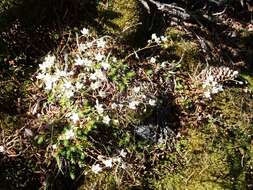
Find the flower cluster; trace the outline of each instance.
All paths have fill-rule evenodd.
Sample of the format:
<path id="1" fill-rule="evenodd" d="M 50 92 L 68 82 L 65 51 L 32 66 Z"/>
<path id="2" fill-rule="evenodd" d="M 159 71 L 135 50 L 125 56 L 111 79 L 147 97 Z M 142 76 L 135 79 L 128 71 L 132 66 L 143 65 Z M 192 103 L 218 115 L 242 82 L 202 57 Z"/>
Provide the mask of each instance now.
<path id="1" fill-rule="evenodd" d="M 76 36 L 76 43 L 74 48 L 61 55 L 56 55 L 50 54 L 46 56 L 42 64 L 39 65 L 39 69 L 36 76 L 38 85 L 43 89 L 48 98 L 45 106 L 58 108 L 53 112 L 41 112 L 40 116 L 45 116 L 48 120 L 55 119 L 63 120 L 66 124 L 61 133 L 57 138 L 57 142 L 53 142 L 52 149 L 52 154 L 56 159 L 59 166 L 61 165 L 60 158 L 63 157 L 70 161 L 71 164 L 83 165 L 86 149 L 90 144 L 87 139 L 87 134 L 98 125 L 123 127 L 140 121 L 144 116 L 149 114 L 159 102 L 159 97 L 161 89 L 170 89 L 169 80 L 171 65 L 166 61 L 160 61 L 157 55 L 142 58 L 144 62 L 138 62 L 134 67 L 133 60 L 129 61 L 118 56 L 119 52 L 114 49 L 117 43 L 111 37 L 107 36 L 99 37 L 85 28 Z M 121 151 L 120 155 L 112 158 L 108 158 L 100 156 L 98 160 L 91 168 L 94 173 L 98 173 L 104 168 L 111 168 L 115 165 L 119 166 L 124 169 L 126 165 L 122 160 L 126 155 L 125 151 Z M 157 47 L 167 40 L 165 37 L 157 37 L 154 33 L 150 42 L 147 47 Z M 45 110 L 51 110 L 46 108 Z"/>
<path id="2" fill-rule="evenodd" d="M 211 99 L 211 95 L 213 94 L 217 94 L 219 92 L 223 91 L 223 86 L 217 82 L 213 80 L 215 79 L 214 78 L 212 75 L 208 76 L 206 80 L 205 79 L 202 85 L 202 86 L 204 90 L 203 96 L 206 98 Z"/>
<path id="3" fill-rule="evenodd" d="M 39 71 L 36 76 L 40 83 L 48 94 L 53 98 L 53 102 L 69 103 L 64 105 L 71 105 L 65 112 L 67 111 L 66 118 L 74 125 L 82 124 L 91 119 L 101 122 L 107 125 L 117 122 L 117 119 L 113 118 L 114 113 L 126 113 L 128 109 L 137 111 L 141 105 L 148 106 L 155 106 L 157 101 L 155 97 L 146 96 L 147 91 L 147 87 L 143 86 L 135 86 L 130 82 L 134 80 L 135 74 L 130 68 L 122 63 L 122 61 L 111 55 L 111 51 L 113 42 L 109 37 L 104 37 L 98 38 L 90 33 L 88 29 L 84 28 L 81 32 L 81 36 L 77 38 L 77 51 L 72 52 L 64 55 L 64 60 L 53 55 L 47 55 L 43 63 L 39 65 Z M 87 102 L 87 104 L 92 111 L 88 114 L 84 114 L 83 111 L 84 102 Z M 154 64 L 156 62 L 155 58 L 151 58 L 150 62 Z M 127 87 L 127 90 L 121 87 Z"/>
<path id="4" fill-rule="evenodd" d="M 233 80 L 238 77 L 239 73 L 240 72 L 231 69 L 227 67 L 223 66 L 219 67 L 211 66 L 202 71 L 199 76 L 199 77 L 202 82 L 202 87 L 204 90 L 203 96 L 206 98 L 211 99 L 211 95 L 216 94 L 219 92 L 223 91 L 223 85 L 222 85 L 224 82 Z"/>
<path id="5" fill-rule="evenodd" d="M 127 154 L 127 152 L 126 152 L 122 149 L 120 152 L 120 154 L 111 158 L 106 158 L 103 156 L 99 155 L 98 158 L 98 162 L 92 165 L 91 170 L 93 172 L 96 174 L 97 174 L 103 170 L 103 169 L 108 168 L 112 168 L 114 165 L 123 169 L 126 169 L 127 167 L 126 161 L 125 163 L 123 159 L 126 158 Z"/>

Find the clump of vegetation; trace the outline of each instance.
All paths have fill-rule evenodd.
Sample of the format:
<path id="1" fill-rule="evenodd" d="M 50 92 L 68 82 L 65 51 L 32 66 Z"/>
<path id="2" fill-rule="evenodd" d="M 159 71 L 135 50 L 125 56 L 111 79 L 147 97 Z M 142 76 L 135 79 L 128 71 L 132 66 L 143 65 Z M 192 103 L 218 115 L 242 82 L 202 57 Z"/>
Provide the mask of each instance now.
<path id="1" fill-rule="evenodd" d="M 62 158 L 66 159 L 70 165 L 78 166 L 82 168 L 87 167 L 85 161 L 87 158 L 87 148 L 92 148 L 92 142 L 90 138 L 90 132 L 101 126 L 122 129 L 135 125 L 143 121 L 146 115 L 149 115 L 157 104 L 161 103 L 160 94 L 165 95 L 163 91 L 171 91 L 170 79 L 171 75 L 177 67 L 177 65 L 164 61 L 160 63 L 159 56 L 153 57 L 142 57 L 142 68 L 136 66 L 141 62 L 136 62 L 131 56 L 137 56 L 137 53 L 128 55 L 124 58 L 117 57 L 117 50 L 113 47 L 117 46 L 117 42 L 112 40 L 110 36 L 99 37 L 89 31 L 89 29 L 83 28 L 80 34 L 76 34 L 76 45 L 70 53 L 66 53 L 62 55 L 47 55 L 42 64 L 39 65 L 39 70 L 36 75 L 37 81 L 37 85 L 41 87 L 45 93 L 46 97 L 42 104 L 42 111 L 34 109 L 31 113 L 39 115 L 40 120 L 46 125 L 54 125 L 55 131 L 61 131 L 60 134 L 54 133 L 49 145 L 53 155 L 56 159 L 60 169 L 62 166 Z M 110 167 L 121 164 L 120 159 L 106 158 L 114 153 L 109 151 L 104 159 L 102 154 L 90 169 L 97 173 L 104 167 Z M 147 49 L 163 47 L 167 40 L 165 37 L 160 38 L 153 34 L 152 38 L 144 49 Z M 70 175 L 74 178 L 75 172 L 70 171 Z"/>
<path id="2" fill-rule="evenodd" d="M 148 189 L 251 189 L 253 185 L 252 113 L 252 78 L 249 72 L 251 56 L 251 35 L 249 23 L 239 21 L 232 13 L 240 7 L 248 7 L 248 2 L 230 2 L 237 5 L 235 10 L 226 2 L 217 3 L 210 1 L 205 3 L 188 1 L 171 3 L 164 3 L 157 0 L 127 1 L 68 1 L 11 1 L 0 1 L 1 42 L 0 53 L 0 172 L 1 185 L 10 189 Z M 240 12 L 246 20 L 251 17 L 245 9 Z M 80 30 L 84 24 L 89 27 Z"/>

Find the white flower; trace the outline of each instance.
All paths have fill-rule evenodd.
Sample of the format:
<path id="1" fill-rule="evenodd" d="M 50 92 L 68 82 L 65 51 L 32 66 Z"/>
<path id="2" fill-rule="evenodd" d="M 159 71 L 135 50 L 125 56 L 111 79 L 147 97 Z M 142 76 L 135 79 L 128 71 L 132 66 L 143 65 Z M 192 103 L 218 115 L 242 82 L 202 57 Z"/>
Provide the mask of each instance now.
<path id="1" fill-rule="evenodd" d="M 235 76 L 236 76 L 240 73 L 238 71 L 234 71 L 232 75 Z"/>
<path id="2" fill-rule="evenodd" d="M 92 165 L 92 169 L 91 167 L 92 172 L 95 172 L 93 173 L 98 174 L 101 170 L 102 172 L 102 169 L 100 165 L 101 164 L 95 164 L 97 165 Z"/>
<path id="3" fill-rule="evenodd" d="M 223 91 L 223 86 L 221 85 L 217 85 L 212 88 L 212 93 L 215 94 L 221 91 Z"/>
<path id="4" fill-rule="evenodd" d="M 78 49 L 79 47 L 79 51 L 83 52 L 84 51 L 88 48 L 86 44 L 81 43 L 81 45 L 80 43 Z"/>
<path id="5" fill-rule="evenodd" d="M 205 91 L 204 94 L 203 94 L 205 98 L 207 98 L 211 99 L 211 95 L 210 91 Z"/>
<path id="6" fill-rule="evenodd" d="M 69 81 L 65 81 L 64 86 L 65 89 L 73 89 L 73 86 L 71 82 Z"/>
<path id="7" fill-rule="evenodd" d="M 46 76 L 45 74 L 43 79 L 46 86 L 45 89 L 47 90 L 51 90 L 53 86 L 53 83 L 57 81 L 57 77 L 54 76 L 47 73 Z"/>
<path id="8" fill-rule="evenodd" d="M 110 64 L 109 63 L 104 61 L 104 62 L 101 63 L 101 65 L 104 70 L 108 70 L 110 68 Z"/>
<path id="9" fill-rule="evenodd" d="M 117 58 L 115 57 L 113 57 L 112 60 L 112 62 L 116 63 L 117 62 Z"/>
<path id="10" fill-rule="evenodd" d="M 97 113 L 101 115 L 104 111 L 103 105 L 98 102 L 98 100 L 96 100 L 96 106 L 95 104 L 96 111 L 99 112 Z"/>
<path id="11" fill-rule="evenodd" d="M 101 38 L 102 39 L 98 39 L 97 42 L 97 47 L 100 48 L 98 47 L 104 48 L 106 44 L 106 41 L 105 40 Z"/>
<path id="12" fill-rule="evenodd" d="M 55 61 L 55 56 L 47 55 L 47 57 L 45 57 L 45 59 L 43 63 L 41 64 L 39 64 L 39 66 L 42 71 L 46 71 L 46 69 L 51 68 L 53 65 Z"/>
<path id="13" fill-rule="evenodd" d="M 85 66 L 90 67 L 92 66 L 92 61 L 86 58 L 84 58 L 83 61 Z"/>
<path id="14" fill-rule="evenodd" d="M 82 89 L 84 85 L 82 83 L 78 82 L 75 84 L 76 89 L 78 90 Z"/>
<path id="15" fill-rule="evenodd" d="M 99 69 L 97 69 L 94 74 L 93 72 L 90 76 L 90 80 L 95 80 L 99 79 L 103 81 L 105 81 L 107 79 L 104 73 Z"/>
<path id="16" fill-rule="evenodd" d="M 53 144 L 52 147 L 53 149 L 57 149 L 57 145 L 55 144 Z"/>
<path id="17" fill-rule="evenodd" d="M 65 71 L 62 71 L 58 69 L 57 69 L 55 73 L 56 76 L 59 77 L 65 77 L 69 74 Z"/>
<path id="18" fill-rule="evenodd" d="M 150 99 L 149 101 L 149 105 L 154 106 L 156 105 L 156 100 Z"/>
<path id="19" fill-rule="evenodd" d="M 99 69 L 95 71 L 95 73 L 98 79 L 102 80 L 103 81 L 107 80 L 106 75 L 103 73 L 105 72 L 103 72 Z"/>
<path id="20" fill-rule="evenodd" d="M 107 159 L 109 160 L 102 160 L 102 161 L 105 166 L 106 167 L 107 167 L 111 168 L 112 166 L 112 159 Z"/>
<path id="21" fill-rule="evenodd" d="M 156 33 L 152 34 L 151 39 L 155 41 L 156 43 L 160 43 L 160 38 L 156 36 L 158 35 L 154 34 Z"/>
<path id="22" fill-rule="evenodd" d="M 152 64 L 156 63 L 156 58 L 152 57 L 151 56 L 150 63 L 154 63 Z"/>
<path id="23" fill-rule="evenodd" d="M 119 157 L 115 157 L 111 160 L 114 162 L 122 163 L 120 162 L 122 162 L 122 158 Z"/>
<path id="24" fill-rule="evenodd" d="M 73 122 L 73 123 L 77 123 L 79 121 L 79 117 L 77 113 L 72 113 L 72 114 L 70 118 Z"/>
<path id="25" fill-rule="evenodd" d="M 0 153 L 4 153 L 5 151 L 4 145 L 3 147 L 1 144 L 0 149 Z"/>
<path id="26" fill-rule="evenodd" d="M 133 89 L 134 93 L 139 93 L 141 88 L 142 87 L 134 87 Z"/>
<path id="27" fill-rule="evenodd" d="M 127 167 L 126 163 L 122 162 L 121 167 L 123 169 L 127 169 Z"/>
<path id="28" fill-rule="evenodd" d="M 107 115 L 108 116 L 104 116 L 103 119 L 103 123 L 106 123 L 104 124 L 109 125 L 111 120 L 109 116 Z"/>
<path id="29" fill-rule="evenodd" d="M 161 40 L 164 42 L 166 42 L 168 40 L 167 37 L 161 36 Z"/>
<path id="30" fill-rule="evenodd" d="M 33 135 L 33 134 L 32 130 L 31 130 L 27 128 L 25 128 L 24 133 L 25 136 L 28 137 L 32 137 Z"/>
<path id="31" fill-rule="evenodd" d="M 91 48 L 93 46 L 93 42 L 87 42 L 86 44 L 87 48 Z"/>
<path id="32" fill-rule="evenodd" d="M 133 101 L 129 103 L 129 108 L 135 110 L 136 108 L 137 105 L 138 107 L 139 103 L 138 101 Z"/>
<path id="33" fill-rule="evenodd" d="M 43 80 L 44 83 L 46 87 L 44 88 L 47 90 L 51 90 L 53 85 L 53 83 L 57 81 L 59 77 L 55 76 L 56 75 L 51 75 L 47 73 L 45 74 L 40 73 L 35 77 L 38 79 Z"/>
<path id="34" fill-rule="evenodd" d="M 105 98 L 106 97 L 106 93 L 103 91 L 99 91 L 98 94 L 100 97 Z"/>
<path id="35" fill-rule="evenodd" d="M 120 153 L 120 156 L 124 158 L 127 156 L 127 152 L 126 152 L 122 149 Z"/>
<path id="36" fill-rule="evenodd" d="M 99 81 L 98 81 L 91 83 L 90 86 L 92 90 L 95 90 L 99 88 L 100 86 L 101 88 L 102 83 Z"/>
<path id="37" fill-rule="evenodd" d="M 45 74 L 41 73 L 38 73 L 36 77 L 38 79 L 43 80 L 45 78 Z"/>
<path id="38" fill-rule="evenodd" d="M 80 66 L 84 65 L 84 60 L 78 56 L 75 60 L 75 64 L 76 66 Z"/>
<path id="39" fill-rule="evenodd" d="M 112 103 L 111 106 L 112 110 L 113 109 L 117 108 L 117 104 L 116 103 Z"/>
<path id="40" fill-rule="evenodd" d="M 66 90 L 65 91 L 64 93 L 67 98 L 70 98 L 74 96 L 74 94 L 73 90 L 68 90 L 70 89 Z"/>
<path id="41" fill-rule="evenodd" d="M 69 129 L 67 130 L 66 130 L 64 135 L 66 140 L 70 140 L 75 138 L 75 134 L 73 130 L 74 129 Z"/>
<path id="42" fill-rule="evenodd" d="M 86 36 L 87 35 L 89 34 L 89 30 L 87 28 L 83 28 L 81 31 L 82 35 Z"/>
<path id="43" fill-rule="evenodd" d="M 101 61 L 103 60 L 104 56 L 103 54 L 99 53 L 95 55 L 95 59 L 100 62 Z"/>
<path id="44" fill-rule="evenodd" d="M 157 39 L 157 36 L 154 32 L 151 36 L 152 41 L 153 40 Z"/>

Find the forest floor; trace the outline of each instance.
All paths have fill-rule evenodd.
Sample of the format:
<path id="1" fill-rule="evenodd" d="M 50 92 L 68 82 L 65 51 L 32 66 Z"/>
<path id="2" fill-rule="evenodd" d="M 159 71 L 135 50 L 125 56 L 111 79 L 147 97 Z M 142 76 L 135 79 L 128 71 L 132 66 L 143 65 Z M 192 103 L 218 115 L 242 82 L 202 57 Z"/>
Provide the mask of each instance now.
<path id="1" fill-rule="evenodd" d="M 181 1 L 176 4 L 166 4 L 170 9 L 159 8 L 159 1 L 101 1 L 88 2 L 84 1 L 49 0 L 39 1 L 0 1 L 0 166 L 0 189 L 184 189 L 253 189 L 253 17 L 252 6 L 246 1 L 216 4 L 212 1 L 203 2 Z M 68 65 L 61 77 L 55 84 L 49 82 L 44 76 L 53 75 L 65 65 Z M 97 61 L 93 72 L 83 69 L 82 65 L 90 59 Z M 71 89 L 72 85 L 77 89 L 74 94 L 67 97 L 64 93 Z M 96 80 L 101 79 L 103 86 L 94 87 Z M 52 70 L 47 70 L 53 58 Z M 102 71 L 103 75 L 95 75 L 97 70 Z M 87 74 L 85 81 L 79 78 Z M 81 50 L 81 44 L 84 44 L 85 51 Z M 65 86 L 69 79 L 70 87 Z M 101 94 L 100 87 L 106 94 Z"/>

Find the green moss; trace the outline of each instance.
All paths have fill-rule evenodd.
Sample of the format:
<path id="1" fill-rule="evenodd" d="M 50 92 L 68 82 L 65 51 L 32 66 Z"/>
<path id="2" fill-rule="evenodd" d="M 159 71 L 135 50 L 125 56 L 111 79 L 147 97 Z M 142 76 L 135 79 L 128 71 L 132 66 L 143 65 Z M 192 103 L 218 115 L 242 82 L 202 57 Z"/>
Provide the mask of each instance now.
<path id="1" fill-rule="evenodd" d="M 132 41 L 135 39 L 135 34 L 139 26 L 140 20 L 140 9 L 139 2 L 136 0 L 127 0 L 129 1 L 121 0 L 113 0 L 109 2 L 109 5 L 107 9 L 103 11 L 103 8 L 100 8 L 101 11 L 105 21 L 106 19 L 106 25 L 105 27 L 108 32 L 112 34 L 120 34 L 120 35 L 123 39 Z"/>
<path id="2" fill-rule="evenodd" d="M 97 174 L 90 174 L 85 176 L 83 185 L 78 188 L 78 190 L 84 190 L 97 189 L 110 190 L 117 189 L 116 186 L 117 188 L 116 180 L 114 176 L 108 172 L 103 172 L 96 175 Z"/>
<path id="3" fill-rule="evenodd" d="M 214 117 L 209 120 L 208 124 L 199 128 L 188 129 L 188 134 L 183 136 L 176 144 L 176 152 L 172 152 L 167 156 L 166 160 L 160 163 L 157 170 L 161 171 L 160 176 L 163 176 L 158 180 L 151 179 L 154 189 L 227 189 L 246 189 L 251 186 L 253 177 L 252 172 L 252 149 L 251 136 L 253 133 L 252 125 L 253 121 L 252 113 L 253 107 L 253 100 L 250 94 L 244 93 L 242 89 L 234 88 L 230 88 L 217 95 L 210 104 L 208 108 L 209 113 Z M 175 166 L 168 170 L 168 165 Z M 171 163 L 172 156 L 174 158 Z"/>
<path id="4" fill-rule="evenodd" d="M 182 68 L 186 71 L 190 73 L 194 72 L 199 61 L 198 46 L 196 42 L 186 40 L 186 33 L 174 27 L 173 27 L 166 29 L 165 35 L 167 36 L 169 40 L 166 46 L 168 46 L 166 48 L 168 52 L 170 55 L 170 61 L 177 61 L 181 60 Z"/>

